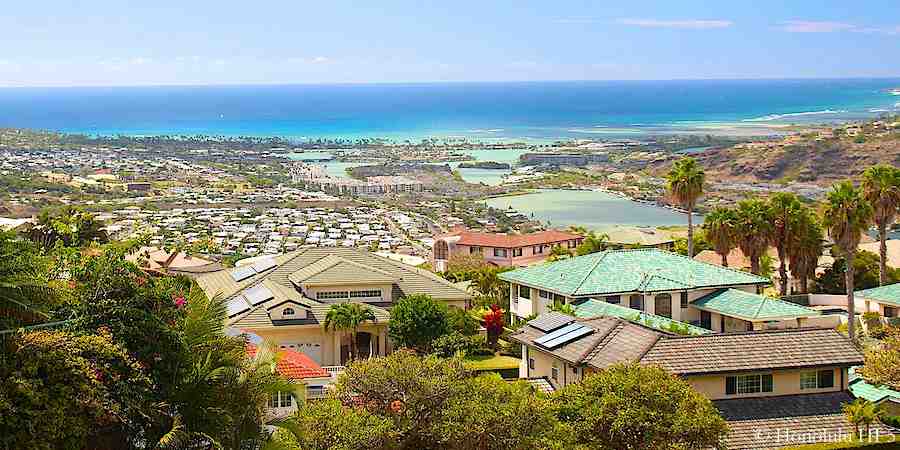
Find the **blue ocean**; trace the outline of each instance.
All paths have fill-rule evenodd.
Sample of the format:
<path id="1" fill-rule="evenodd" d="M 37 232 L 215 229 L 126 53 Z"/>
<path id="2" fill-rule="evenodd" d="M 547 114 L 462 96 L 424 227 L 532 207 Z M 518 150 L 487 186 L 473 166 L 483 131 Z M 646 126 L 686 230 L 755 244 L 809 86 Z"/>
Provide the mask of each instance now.
<path id="1" fill-rule="evenodd" d="M 819 80 L 618 81 L 316 85 L 76 88 L 0 88 L 0 127 L 18 127 L 102 135 L 174 135 L 279 136 L 300 140 L 323 138 L 386 138 L 390 139 L 465 138 L 480 140 L 547 140 L 581 138 L 620 138 L 662 133 L 747 134 L 774 133 L 786 124 L 824 123 L 867 118 L 900 111 L 900 96 L 892 89 L 900 88 L 900 79 L 841 79 Z"/>

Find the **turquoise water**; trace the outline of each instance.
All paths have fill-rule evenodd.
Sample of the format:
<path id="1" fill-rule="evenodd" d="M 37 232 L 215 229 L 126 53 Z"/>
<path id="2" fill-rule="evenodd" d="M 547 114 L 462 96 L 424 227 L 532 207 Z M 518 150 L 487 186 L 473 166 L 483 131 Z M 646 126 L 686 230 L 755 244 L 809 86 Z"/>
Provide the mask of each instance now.
<path id="1" fill-rule="evenodd" d="M 686 215 L 664 208 L 638 203 L 606 192 L 574 190 L 540 190 L 524 195 L 487 199 L 486 204 L 494 208 L 505 209 L 510 208 L 546 223 L 553 227 L 566 227 L 572 225 L 584 226 L 590 229 L 602 231 L 617 225 L 656 226 L 686 224 Z M 695 222 L 701 222 L 700 218 L 695 216 Z"/>
<path id="2" fill-rule="evenodd" d="M 900 108 L 900 97 L 890 95 L 888 89 L 900 87 L 900 79 L 845 79 L 837 80 L 724 80 L 456 83 L 248 86 L 83 88 L 0 88 L 0 127 L 21 127 L 107 135 L 171 135 L 200 134 L 234 136 L 279 136 L 293 139 L 381 137 L 395 139 L 433 137 L 544 142 L 558 139 L 637 136 L 659 133 L 764 133 L 776 124 L 826 122 L 871 117 Z"/>

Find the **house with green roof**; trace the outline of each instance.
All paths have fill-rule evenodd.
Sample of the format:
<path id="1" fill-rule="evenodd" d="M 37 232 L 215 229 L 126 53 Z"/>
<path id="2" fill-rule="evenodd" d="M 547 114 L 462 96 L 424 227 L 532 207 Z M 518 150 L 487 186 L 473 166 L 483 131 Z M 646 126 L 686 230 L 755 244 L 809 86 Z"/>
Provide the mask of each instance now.
<path id="1" fill-rule="evenodd" d="M 264 258 L 254 258 L 231 269 L 224 269 L 195 275 L 196 281 L 208 296 L 221 296 L 227 303 L 227 326 L 250 332 L 283 349 L 302 352 L 316 363 L 325 366 L 342 366 L 352 353 L 357 356 L 384 355 L 391 351 L 392 345 L 387 335 L 387 325 L 390 318 L 390 309 L 400 298 L 414 294 L 425 294 L 450 306 L 463 307 L 472 297 L 468 291 L 430 272 L 356 248 L 305 248 L 292 253 Z M 323 329 L 325 318 L 332 305 L 349 302 L 362 304 L 373 313 L 376 320 L 361 325 L 355 347 L 351 349 L 349 334 Z"/>
<path id="2" fill-rule="evenodd" d="M 857 367 L 851 367 L 849 370 L 849 389 L 855 398 L 862 398 L 877 405 L 886 413 L 893 416 L 900 416 L 900 392 L 892 389 L 886 386 L 877 386 L 869 383 L 860 375 L 856 371 Z"/>
<path id="3" fill-rule="evenodd" d="M 610 250 L 519 269 L 499 274 L 501 279 L 510 283 L 510 309 L 513 316 L 522 319 L 549 311 L 552 305 L 560 303 L 578 305 L 591 299 L 603 301 L 681 322 L 685 322 L 714 331 L 744 331 L 754 329 L 753 322 L 722 314 L 709 309 L 703 310 L 692 306 L 693 302 L 721 290 L 734 290 L 753 295 L 760 292 L 771 280 L 750 273 L 697 261 L 678 254 L 657 249 L 634 249 L 630 250 Z M 757 303 L 765 303 L 763 296 L 757 296 Z"/>
<path id="4" fill-rule="evenodd" d="M 877 312 L 884 317 L 889 318 L 893 318 L 900 317 L 900 282 L 895 284 L 887 285 L 855 292 L 855 297 L 863 299 L 866 303 L 866 311 Z"/>

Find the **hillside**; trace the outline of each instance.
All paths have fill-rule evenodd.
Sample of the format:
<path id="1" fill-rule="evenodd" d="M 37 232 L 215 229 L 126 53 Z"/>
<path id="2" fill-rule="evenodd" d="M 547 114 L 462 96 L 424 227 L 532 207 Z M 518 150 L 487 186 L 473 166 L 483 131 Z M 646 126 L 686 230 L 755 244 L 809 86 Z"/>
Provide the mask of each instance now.
<path id="1" fill-rule="evenodd" d="M 882 163 L 900 165 L 900 122 L 887 123 L 875 121 L 862 125 L 850 125 L 832 130 L 827 130 L 788 137 L 779 142 L 739 144 L 731 147 L 711 150 L 694 156 L 706 171 L 708 180 L 723 182 L 785 183 L 798 182 L 827 185 L 839 180 L 856 176 L 871 165 Z M 671 165 L 671 160 L 652 165 L 651 172 L 662 173 Z"/>

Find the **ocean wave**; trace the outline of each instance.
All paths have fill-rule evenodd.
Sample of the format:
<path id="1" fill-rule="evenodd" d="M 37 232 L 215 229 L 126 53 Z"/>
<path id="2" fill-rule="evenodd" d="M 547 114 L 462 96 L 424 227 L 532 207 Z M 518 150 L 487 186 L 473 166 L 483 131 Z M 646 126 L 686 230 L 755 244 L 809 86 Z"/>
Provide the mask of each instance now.
<path id="1" fill-rule="evenodd" d="M 467 130 L 467 132 L 472 133 L 494 133 L 503 132 L 504 130 L 505 129 L 501 129 L 497 128 L 499 129 L 473 129 Z"/>
<path id="2" fill-rule="evenodd" d="M 779 114 L 773 114 L 761 117 L 742 120 L 745 122 L 755 122 L 772 121 L 792 117 L 798 117 L 815 115 L 836 114 L 847 113 L 847 110 L 836 110 L 826 109 L 826 110 L 802 112 Z"/>
<path id="3" fill-rule="evenodd" d="M 889 112 L 891 111 L 887 109 L 877 108 L 871 108 L 873 109 L 869 109 L 868 112 L 873 113 L 880 113 L 885 112 Z"/>

